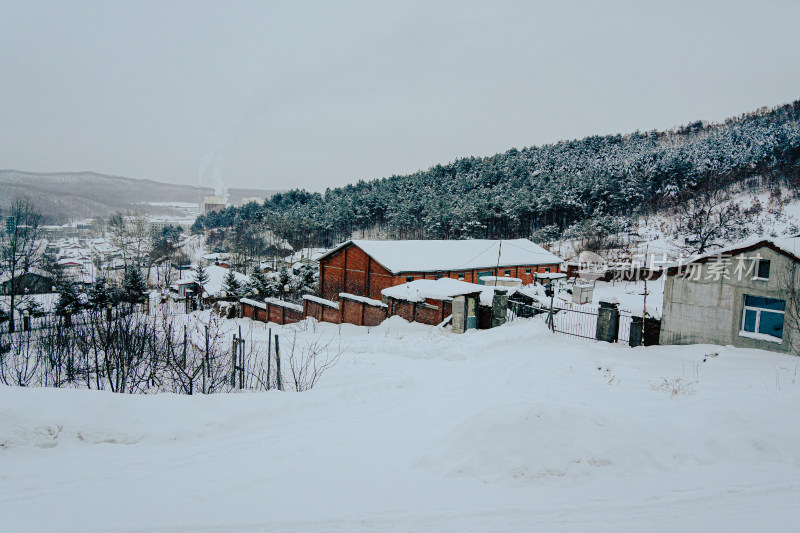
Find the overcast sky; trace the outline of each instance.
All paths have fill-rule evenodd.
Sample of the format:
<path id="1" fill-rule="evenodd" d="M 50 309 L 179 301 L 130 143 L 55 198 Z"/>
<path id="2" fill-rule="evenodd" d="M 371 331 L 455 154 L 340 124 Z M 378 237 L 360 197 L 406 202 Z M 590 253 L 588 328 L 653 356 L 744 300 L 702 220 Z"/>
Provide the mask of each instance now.
<path id="1" fill-rule="evenodd" d="M 716 120 L 800 98 L 800 2 L 531 2 L 292 2 L 62 1 L 0 0 L 0 168 L 40 171 L 86 170 L 186 184 L 212 184 L 215 169 L 229 187 L 322 189 L 355 181 L 411 172 L 463 156 L 480 155 L 589 135 L 669 128 L 697 119 Z"/>

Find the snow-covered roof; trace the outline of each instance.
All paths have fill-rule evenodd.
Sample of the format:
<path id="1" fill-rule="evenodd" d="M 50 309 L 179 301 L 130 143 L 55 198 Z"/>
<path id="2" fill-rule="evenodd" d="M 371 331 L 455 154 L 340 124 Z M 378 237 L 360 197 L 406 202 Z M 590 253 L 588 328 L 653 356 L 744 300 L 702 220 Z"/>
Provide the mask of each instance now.
<path id="1" fill-rule="evenodd" d="M 367 297 L 352 294 L 348 293 L 339 293 L 340 298 L 347 299 L 364 303 L 371 306 L 380 307 L 389 307 L 382 302 L 378 300 L 371 299 Z"/>
<path id="2" fill-rule="evenodd" d="M 387 288 L 381 291 L 384 296 L 400 300 L 415 302 L 423 302 L 427 298 L 439 300 L 449 300 L 456 296 L 483 292 L 488 287 L 481 285 L 475 284 L 449 278 L 441 278 L 437 280 L 422 279 Z"/>
<path id="3" fill-rule="evenodd" d="M 784 238 L 754 238 L 748 239 L 727 247 L 722 248 L 694 257 L 691 262 L 704 262 L 709 259 L 723 255 L 731 255 L 737 252 L 757 248 L 761 246 L 765 246 L 773 248 L 783 252 L 800 262 L 800 236 Z"/>
<path id="4" fill-rule="evenodd" d="M 559 273 L 552 272 L 548 273 L 536 273 L 535 276 L 538 279 L 562 279 L 567 277 L 567 273 Z"/>
<path id="5" fill-rule="evenodd" d="M 306 294 L 303 297 L 304 300 L 306 300 L 337 309 L 339 308 L 339 304 L 336 302 L 318 297 L 313 295 Z"/>
<path id="6" fill-rule="evenodd" d="M 259 302 L 259 301 L 247 298 L 242 298 L 238 301 L 241 303 L 264 309 L 267 307 L 265 302 Z"/>
<path id="7" fill-rule="evenodd" d="M 521 282 L 522 280 L 518 278 L 507 276 L 490 276 L 480 276 L 478 279 L 488 281 L 504 281 Z"/>
<path id="8" fill-rule="evenodd" d="M 562 259 L 527 239 L 507 240 L 401 240 L 393 241 L 351 240 L 343 243 L 319 258 L 320 260 L 351 244 L 360 248 L 392 273 L 448 271 L 501 267 L 547 264 L 560 264 Z"/>
<path id="9" fill-rule="evenodd" d="M 265 298 L 265 302 L 270 303 L 268 304 L 275 305 L 300 312 L 304 311 L 302 305 L 300 305 L 288 302 L 276 298 L 268 297 L 270 298 Z"/>
<path id="10" fill-rule="evenodd" d="M 450 278 L 441 278 L 437 280 L 421 279 L 388 288 L 381 291 L 384 296 L 395 299 L 413 302 L 423 302 L 428 299 L 448 301 L 457 296 L 479 293 L 480 305 L 491 306 L 496 291 L 500 291 L 510 296 L 518 290 L 514 287 L 481 285 L 466 282 Z"/>
<path id="11" fill-rule="evenodd" d="M 15 272 L 15 277 L 20 277 L 25 274 L 28 273 L 44 277 L 50 278 L 54 277 L 51 274 L 43 270 L 36 268 L 29 268 L 28 270 L 18 269 Z M 0 276 L 0 283 L 5 283 L 11 280 L 11 271 L 4 271 Z"/>

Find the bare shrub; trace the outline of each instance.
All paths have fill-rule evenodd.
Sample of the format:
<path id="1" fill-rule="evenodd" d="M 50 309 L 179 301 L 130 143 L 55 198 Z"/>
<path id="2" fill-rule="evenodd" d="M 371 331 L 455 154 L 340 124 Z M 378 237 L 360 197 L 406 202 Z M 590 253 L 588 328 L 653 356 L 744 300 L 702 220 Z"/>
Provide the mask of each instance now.
<path id="1" fill-rule="evenodd" d="M 680 395 L 690 396 L 696 393 L 694 386 L 699 382 L 695 381 L 686 381 L 680 377 L 669 379 L 661 377 L 662 381 L 657 383 L 651 383 L 650 390 L 654 391 L 663 392 L 673 398 Z"/>
<path id="2" fill-rule="evenodd" d="M 298 346 L 296 331 L 290 344 L 287 357 L 295 388 L 299 392 L 312 389 L 325 371 L 336 365 L 339 359 L 345 350 L 341 347 L 341 336 L 337 347 L 331 348 L 334 338 L 332 337 L 326 341 L 320 336 Z"/>

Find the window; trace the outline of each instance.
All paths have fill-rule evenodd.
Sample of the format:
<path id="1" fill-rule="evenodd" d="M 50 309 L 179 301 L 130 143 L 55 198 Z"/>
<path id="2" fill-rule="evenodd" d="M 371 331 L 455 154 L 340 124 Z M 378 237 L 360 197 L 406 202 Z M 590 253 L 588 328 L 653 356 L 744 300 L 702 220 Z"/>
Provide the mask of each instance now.
<path id="1" fill-rule="evenodd" d="M 545 267 L 545 273 L 550 273 L 551 270 L 550 267 Z"/>
<path id="2" fill-rule="evenodd" d="M 465 278 L 465 274 L 463 273 L 459 273 L 458 275 L 458 279 L 460 280 L 464 280 Z"/>
<path id="3" fill-rule="evenodd" d="M 526 274 L 529 275 L 531 274 L 531 268 L 527 268 L 525 271 Z"/>
<path id="4" fill-rule="evenodd" d="M 406 282 L 411 282 L 415 279 L 414 278 L 413 276 L 409 276 L 407 277 L 406 278 Z"/>
<path id="5" fill-rule="evenodd" d="M 770 272 L 770 261 L 761 259 L 757 262 L 756 273 L 754 279 L 768 280 Z"/>
<path id="6" fill-rule="evenodd" d="M 481 278 L 488 276 L 493 276 L 495 272 L 491 271 L 484 271 L 478 273 L 478 284 L 483 285 L 486 283 Z"/>
<path id="7" fill-rule="evenodd" d="M 441 274 L 436 274 L 434 277 L 435 280 L 437 280 L 443 277 L 443 275 Z"/>
<path id="8" fill-rule="evenodd" d="M 505 276 L 510 276 L 511 274 L 511 270 L 505 270 L 504 272 Z"/>
<path id="9" fill-rule="evenodd" d="M 744 300 L 744 305 L 740 335 L 746 337 L 750 336 L 765 335 L 781 340 L 782 338 L 784 324 L 785 306 L 785 300 L 749 295 L 745 295 Z"/>

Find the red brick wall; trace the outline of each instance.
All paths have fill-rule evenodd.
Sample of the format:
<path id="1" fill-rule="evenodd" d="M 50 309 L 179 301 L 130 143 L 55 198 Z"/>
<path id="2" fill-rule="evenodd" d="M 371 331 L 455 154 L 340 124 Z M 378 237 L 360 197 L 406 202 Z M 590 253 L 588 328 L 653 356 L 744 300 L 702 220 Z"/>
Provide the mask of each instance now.
<path id="1" fill-rule="evenodd" d="M 433 304 L 427 302 L 423 303 L 417 303 L 416 322 L 431 325 L 436 325 L 442 321 L 439 318 L 442 311 L 441 306 L 442 302 L 436 302 Z"/>
<path id="2" fill-rule="evenodd" d="M 303 311 L 305 316 L 314 318 L 320 322 L 322 318 L 322 306 L 316 302 L 312 302 L 308 300 L 303 300 Z"/>
<path id="3" fill-rule="evenodd" d="M 342 298 L 340 301 L 341 317 L 342 323 L 347 323 L 366 326 L 376 326 L 385 320 L 387 316 L 387 308 L 383 307 L 370 305 L 362 302 Z"/>
<path id="4" fill-rule="evenodd" d="M 399 316 L 406 320 L 410 322 L 413 321 L 414 315 L 414 304 L 410 302 L 399 300 L 391 299 L 391 314 Z"/>
<path id="5" fill-rule="evenodd" d="M 243 317 L 262 322 L 272 322 L 278 324 L 287 324 L 301 321 L 304 317 L 304 313 L 302 312 L 272 304 L 266 303 L 266 309 L 259 308 L 246 303 L 241 303 Z"/>
<path id="6" fill-rule="evenodd" d="M 340 323 L 340 310 L 336 309 L 326 306 L 322 306 L 323 310 L 322 321 L 327 322 L 333 323 L 337 324 Z"/>
<path id="7" fill-rule="evenodd" d="M 341 299 L 340 302 L 340 306 L 342 318 L 342 323 L 348 323 L 357 325 L 361 325 L 362 308 L 363 304 L 351 300 Z"/>
<path id="8" fill-rule="evenodd" d="M 383 322 L 387 317 L 387 308 L 365 305 L 364 314 L 364 326 L 376 326 Z"/>
<path id="9" fill-rule="evenodd" d="M 350 245 L 320 262 L 321 296 L 326 299 L 339 300 L 339 293 L 344 292 L 380 300 L 382 289 L 395 285 L 394 276 L 383 267 L 355 245 Z"/>
<path id="10" fill-rule="evenodd" d="M 275 323 L 280 325 L 293 323 L 301 321 L 304 317 L 302 311 L 298 311 L 273 304 L 267 303 L 267 321 Z"/>

